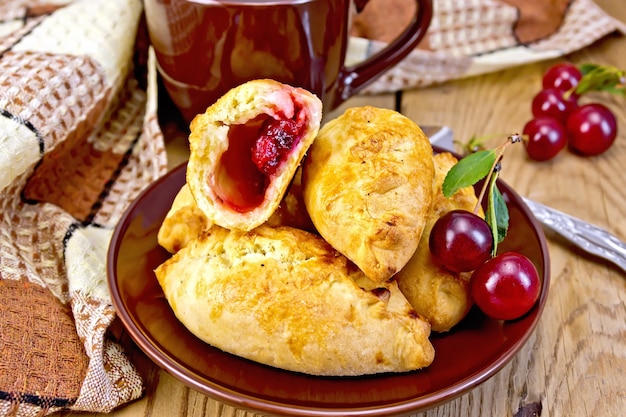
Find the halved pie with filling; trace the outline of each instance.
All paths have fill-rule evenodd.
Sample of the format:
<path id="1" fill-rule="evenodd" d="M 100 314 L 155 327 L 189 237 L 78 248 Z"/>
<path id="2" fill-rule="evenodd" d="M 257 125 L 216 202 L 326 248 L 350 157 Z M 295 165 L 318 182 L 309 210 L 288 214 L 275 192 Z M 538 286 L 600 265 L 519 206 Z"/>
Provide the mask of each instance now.
<path id="1" fill-rule="evenodd" d="M 280 203 L 306 152 L 318 133 L 322 115 L 322 103 L 315 95 L 305 90 L 271 80 L 263 79 L 250 81 L 232 89 L 207 109 L 205 113 L 195 117 L 191 124 L 190 145 L 190 155 L 187 171 L 187 182 L 199 208 L 211 222 L 228 229 L 251 230 L 268 220 Z"/>

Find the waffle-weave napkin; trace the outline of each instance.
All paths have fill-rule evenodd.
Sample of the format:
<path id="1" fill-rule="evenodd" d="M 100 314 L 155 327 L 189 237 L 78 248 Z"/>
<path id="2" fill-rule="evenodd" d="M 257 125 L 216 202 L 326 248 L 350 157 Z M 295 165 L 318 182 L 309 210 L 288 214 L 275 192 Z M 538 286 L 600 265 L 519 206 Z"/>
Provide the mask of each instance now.
<path id="1" fill-rule="evenodd" d="M 37 416 L 63 409 L 107 412 L 142 395 L 142 378 L 108 330 L 116 316 L 106 285 L 105 257 L 112 231 L 124 210 L 145 186 L 166 172 L 165 148 L 146 81 L 146 39 L 137 35 L 143 8 L 140 0 L 96 0 L 48 3 L 44 1 L 4 0 L 0 5 L 0 416 Z"/>
<path id="2" fill-rule="evenodd" d="M 143 188 L 166 172 L 167 166 L 163 135 L 157 117 L 157 76 L 148 58 L 148 42 L 142 22 L 142 0 L 4 0 L 0 2 L 0 416 L 42 416 L 61 410 L 108 412 L 143 395 L 143 379 L 110 330 L 116 316 L 107 288 L 105 258 L 113 229 L 126 208 Z M 626 32 L 624 25 L 607 15 L 590 0 L 559 1 L 527 0 L 435 0 L 435 16 L 426 38 L 410 57 L 370 86 L 369 92 L 391 91 L 425 85 L 562 55 L 583 47 L 612 31 Z M 356 19 L 350 51 L 352 59 L 362 59 L 378 49 L 394 35 L 380 29 L 400 27 L 413 0 L 371 0 L 371 6 Z M 385 13 L 378 13 L 376 7 L 385 6 Z"/>

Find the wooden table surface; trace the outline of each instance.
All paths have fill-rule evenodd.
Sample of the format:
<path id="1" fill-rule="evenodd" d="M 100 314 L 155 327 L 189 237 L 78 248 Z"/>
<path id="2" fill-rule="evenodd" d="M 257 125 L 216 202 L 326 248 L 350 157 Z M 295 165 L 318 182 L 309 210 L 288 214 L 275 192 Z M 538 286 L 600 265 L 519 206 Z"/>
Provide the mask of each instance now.
<path id="1" fill-rule="evenodd" d="M 575 416 L 612 417 L 625 414 L 626 406 L 626 274 L 611 264 L 588 255 L 570 245 L 547 235 L 551 261 L 551 286 L 545 310 L 533 335 L 512 361 L 493 377 L 475 389 L 440 407 L 413 416 L 427 417 L 444 416 L 528 416 L 522 410 L 530 411 L 539 403 L 544 417 Z M 565 151 L 552 161 L 540 163 L 529 161 L 521 144 L 508 149 L 501 177 L 520 194 L 608 229 L 626 241 L 626 192 L 624 169 L 626 165 L 626 98 L 597 93 L 592 100 L 604 103 L 615 112 L 621 130 L 614 146 L 602 156 L 584 158 Z M 334 115 L 349 106 L 366 104 L 396 109 L 420 124 L 450 126 L 458 140 L 466 140 L 473 135 L 501 134 L 490 145 L 499 144 L 506 135 L 520 131 L 530 116 L 530 101 L 540 87 L 540 79 L 545 69 L 560 59 L 515 68 L 496 73 L 405 92 L 400 95 L 358 96 L 345 103 Z M 145 378 L 146 392 L 142 398 L 113 412 L 116 417 L 150 416 L 155 417 L 187 416 L 192 417 L 258 417 L 262 415 L 236 409 L 190 389 L 157 367 L 137 349 L 128 352 Z M 563 58 L 575 63 L 592 62 L 626 68 L 626 38 L 615 35 L 605 38 L 590 47 Z M 169 139 L 168 146 L 171 167 L 188 157 L 185 137 Z M 626 12 L 622 0 L 597 0 L 598 5 L 625 22 Z M 99 414 L 81 414 L 94 417 Z"/>

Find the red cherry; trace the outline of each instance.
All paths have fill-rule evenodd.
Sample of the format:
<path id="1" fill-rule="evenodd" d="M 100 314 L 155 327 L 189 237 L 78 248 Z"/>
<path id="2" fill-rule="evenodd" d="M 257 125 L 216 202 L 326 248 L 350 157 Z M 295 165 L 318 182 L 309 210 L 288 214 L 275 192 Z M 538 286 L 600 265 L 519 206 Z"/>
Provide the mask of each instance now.
<path id="1" fill-rule="evenodd" d="M 557 89 L 563 91 L 567 91 L 578 85 L 579 82 L 582 77 L 582 74 L 578 68 L 573 64 L 567 62 L 563 62 L 552 66 L 545 73 L 542 80 L 543 89 Z"/>
<path id="2" fill-rule="evenodd" d="M 572 112 L 567 121 L 566 130 L 569 136 L 569 143 L 572 149 L 584 155 L 597 155 L 602 153 L 608 149 L 613 143 L 617 135 L 617 121 L 613 113 L 608 108 L 601 104 L 597 103 L 590 103 L 582 106 Z"/>
<path id="3" fill-rule="evenodd" d="M 538 161 L 545 161 L 554 158 L 567 144 L 567 136 L 564 127 L 555 119 L 548 117 L 539 117 L 531 120 L 524 126 L 523 132 L 528 138 L 526 145 L 527 155 L 532 159 Z"/>
<path id="4" fill-rule="evenodd" d="M 468 211 L 462 210 L 453 210 L 440 217 L 432 228 L 429 238 L 429 248 L 434 258 L 446 268 L 454 272 L 464 272 L 473 270 L 484 263 L 491 255 L 493 244 L 493 237 L 490 227 L 484 219 Z"/>
<path id="5" fill-rule="evenodd" d="M 515 252 L 507 252 L 490 259 L 473 272 L 470 281 L 470 291 L 476 305 L 487 315 L 495 319 L 510 320 L 521 317 L 531 309 L 539 297 L 541 284 L 537 270 L 531 261 L 523 255 Z"/>
<path id="6" fill-rule="evenodd" d="M 567 118 L 572 111 L 578 107 L 577 99 L 574 95 L 570 95 L 566 98 L 563 91 L 555 89 L 546 89 L 541 91 L 532 99 L 532 113 L 534 117 L 551 117 L 555 119 L 560 123 L 565 125 Z"/>

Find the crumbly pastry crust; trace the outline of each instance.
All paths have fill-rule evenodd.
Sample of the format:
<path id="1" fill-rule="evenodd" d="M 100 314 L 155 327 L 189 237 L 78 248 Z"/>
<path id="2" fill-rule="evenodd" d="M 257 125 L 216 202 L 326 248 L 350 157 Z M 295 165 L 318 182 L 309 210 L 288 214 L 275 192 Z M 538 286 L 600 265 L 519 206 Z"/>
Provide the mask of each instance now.
<path id="1" fill-rule="evenodd" d="M 189 188 L 188 184 L 184 184 L 175 197 L 171 207 L 161 225 L 157 234 L 157 243 L 171 253 L 175 253 L 197 237 L 201 232 L 210 228 L 212 224 L 198 207 Z"/>
<path id="2" fill-rule="evenodd" d="M 372 282 L 359 270 L 318 236 L 290 227 L 270 227 L 264 225 L 248 232 L 213 227 L 156 269 L 156 275 L 176 316 L 195 336 L 220 349 L 271 366 L 307 374 L 340 376 L 409 371 L 428 366 L 434 358 L 434 349 L 429 340 L 430 325 L 415 313 L 394 282 L 379 285 Z"/>
<path id="3" fill-rule="evenodd" d="M 320 131 L 316 140 L 311 147 L 303 167 L 303 194 L 306 207 L 317 230 L 331 245 L 361 268 L 368 277 L 376 282 L 385 282 L 404 266 L 416 250 L 432 200 L 434 170 L 431 144 L 420 128 L 414 122 L 395 111 L 366 106 L 348 109 L 343 115 L 327 123 Z"/>
<path id="4" fill-rule="evenodd" d="M 205 214 L 210 221 L 220 226 L 231 229 L 250 230 L 266 221 L 277 208 L 304 155 L 318 133 L 322 112 L 322 103 L 315 95 L 301 88 L 296 88 L 271 80 L 262 79 L 250 81 L 232 89 L 207 109 L 205 113 L 195 117 L 190 126 L 190 156 L 187 171 L 187 182 L 200 210 Z M 216 192 L 218 179 L 217 174 L 221 158 L 229 146 L 229 130 L 232 125 L 245 124 L 260 115 L 267 115 L 276 119 L 293 117 L 299 106 L 305 112 L 307 121 L 302 139 L 297 143 L 287 159 L 272 177 L 261 204 L 247 212 L 238 212 L 223 202 Z"/>
<path id="5" fill-rule="evenodd" d="M 407 264 L 395 277 L 402 292 L 415 309 L 417 313 L 425 317 L 430 322 L 433 332 L 446 332 L 461 321 L 466 315 L 472 305 L 472 301 L 469 292 L 469 280 L 472 273 L 453 273 L 434 262 L 429 249 L 429 240 L 430 232 L 436 220 L 449 211 L 456 209 L 473 211 L 478 199 L 472 186 L 463 188 L 447 199 L 442 192 L 442 185 L 447 173 L 458 161 L 452 154 L 446 152 L 435 155 L 433 159 L 435 167 L 434 198 L 431 210 L 428 215 L 427 223 L 416 251 Z"/>

